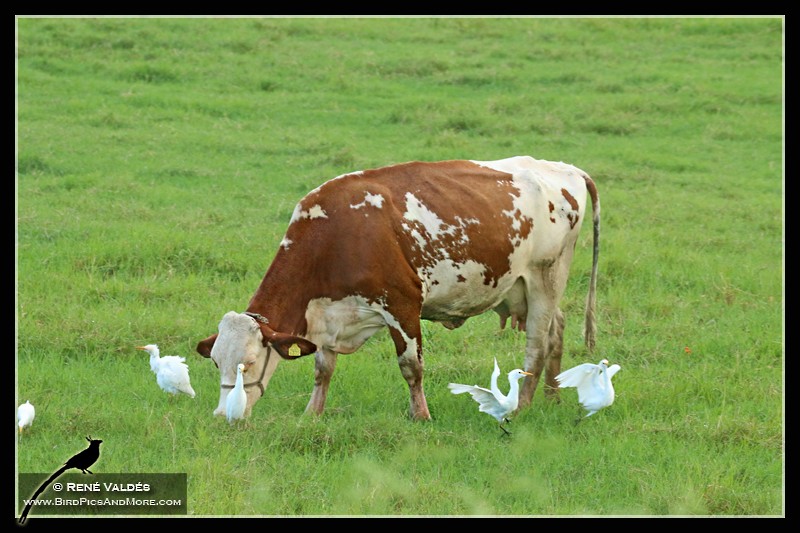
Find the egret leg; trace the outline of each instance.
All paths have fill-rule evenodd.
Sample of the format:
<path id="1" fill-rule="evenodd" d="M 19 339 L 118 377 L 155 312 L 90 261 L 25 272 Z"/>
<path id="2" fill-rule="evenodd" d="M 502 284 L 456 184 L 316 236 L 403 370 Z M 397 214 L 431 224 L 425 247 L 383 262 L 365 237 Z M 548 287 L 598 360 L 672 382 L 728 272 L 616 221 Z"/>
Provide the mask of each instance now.
<path id="1" fill-rule="evenodd" d="M 500 428 L 505 434 L 506 435 L 510 436 L 511 434 L 510 430 L 509 432 L 504 426 L 503 428 L 502 422 L 499 426 Z M 508 419 L 503 419 L 507 422 L 509 422 Z"/>

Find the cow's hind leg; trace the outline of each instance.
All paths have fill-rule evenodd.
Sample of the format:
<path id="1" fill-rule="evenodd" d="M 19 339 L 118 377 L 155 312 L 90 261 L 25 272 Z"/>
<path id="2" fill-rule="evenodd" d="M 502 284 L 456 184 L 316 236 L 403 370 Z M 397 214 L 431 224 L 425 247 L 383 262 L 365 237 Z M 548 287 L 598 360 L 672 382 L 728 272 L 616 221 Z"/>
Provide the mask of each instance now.
<path id="1" fill-rule="evenodd" d="M 413 326 L 407 326 L 406 330 L 390 326 L 389 330 L 396 347 L 400 369 L 403 376 L 408 383 L 410 394 L 410 416 L 417 420 L 430 420 L 430 415 L 423 387 L 423 361 L 422 357 L 421 332 L 419 321 Z"/>
<path id="2" fill-rule="evenodd" d="M 519 397 L 519 407 L 530 405 L 543 369 L 547 364 L 546 381 L 546 396 L 558 399 L 558 387 L 554 377 L 559 373 L 563 346 L 564 315 L 558 307 L 566 287 L 569 270 L 573 255 L 574 243 L 569 243 L 563 250 L 561 255 L 550 265 L 534 269 L 526 284 L 526 295 L 529 310 L 526 322 L 526 331 L 527 339 L 524 369 L 534 375 L 525 378 Z"/>
<path id="3" fill-rule="evenodd" d="M 551 320 L 549 335 L 546 349 L 545 370 L 545 396 L 555 400 L 559 400 L 559 391 L 558 384 L 555 378 L 561 371 L 561 362 L 563 351 L 563 335 L 565 323 L 564 315 L 560 308 L 557 308 Z"/>
<path id="4" fill-rule="evenodd" d="M 315 354 L 315 383 L 310 400 L 306 408 L 306 412 L 311 412 L 317 414 L 322 414 L 324 407 L 331 378 L 334 372 L 337 358 L 337 353 L 325 348 L 320 348 Z"/>
<path id="5" fill-rule="evenodd" d="M 519 396 L 519 408 L 523 408 L 530 404 L 547 361 L 550 343 L 549 338 L 552 329 L 551 322 L 555 320 L 558 299 L 561 293 L 553 283 L 553 270 L 547 266 L 536 270 L 526 284 L 526 294 L 528 309 L 525 326 L 526 338 L 526 351 L 523 369 L 533 374 L 525 378 Z"/>

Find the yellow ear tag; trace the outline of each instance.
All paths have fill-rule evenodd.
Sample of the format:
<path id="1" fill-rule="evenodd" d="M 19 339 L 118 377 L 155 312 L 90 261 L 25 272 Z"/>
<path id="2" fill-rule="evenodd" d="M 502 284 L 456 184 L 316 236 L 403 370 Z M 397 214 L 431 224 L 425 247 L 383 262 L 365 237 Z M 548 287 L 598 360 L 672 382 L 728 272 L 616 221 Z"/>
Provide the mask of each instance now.
<path id="1" fill-rule="evenodd" d="M 288 351 L 288 355 L 293 357 L 297 357 L 301 355 L 301 350 L 298 344 L 294 343 L 289 347 Z"/>

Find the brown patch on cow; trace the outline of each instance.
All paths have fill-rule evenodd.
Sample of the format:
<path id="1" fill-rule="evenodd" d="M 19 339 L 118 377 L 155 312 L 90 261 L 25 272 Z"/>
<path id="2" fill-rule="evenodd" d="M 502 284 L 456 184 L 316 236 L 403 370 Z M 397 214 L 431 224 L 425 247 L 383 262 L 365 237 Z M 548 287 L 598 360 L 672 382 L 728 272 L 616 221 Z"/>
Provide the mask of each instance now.
<path id="1" fill-rule="evenodd" d="M 508 234 L 510 238 L 517 240 L 520 245 L 521 241 L 527 238 L 531 231 L 533 226 L 533 221 L 530 217 L 525 216 L 518 210 L 514 212 L 514 219 L 518 220 L 520 224 L 520 228 L 514 232 L 513 228 L 509 228 Z"/>
<path id="2" fill-rule="evenodd" d="M 572 212 L 571 212 L 567 214 L 567 218 L 569 222 L 570 226 L 570 228 L 574 228 L 578 221 L 579 217 L 576 213 Z"/>
<path id="3" fill-rule="evenodd" d="M 463 275 L 459 274 L 457 277 L 457 282 L 465 282 L 467 281 L 465 277 Z"/>
<path id="4" fill-rule="evenodd" d="M 579 205 L 577 201 L 566 189 L 562 188 L 561 192 L 563 196 L 567 201 L 570 205 L 573 211 L 579 211 Z"/>
<path id="5" fill-rule="evenodd" d="M 563 196 L 571 206 L 572 211 L 566 215 L 570 225 L 570 228 L 574 228 L 578 221 L 579 217 L 577 213 L 579 210 L 579 205 L 577 201 L 566 189 L 562 188 L 561 192 Z"/>
<path id="6" fill-rule="evenodd" d="M 548 206 L 550 214 L 551 213 L 555 210 L 555 207 L 552 201 L 548 201 Z M 564 190 L 563 188 L 562 191 Z"/>

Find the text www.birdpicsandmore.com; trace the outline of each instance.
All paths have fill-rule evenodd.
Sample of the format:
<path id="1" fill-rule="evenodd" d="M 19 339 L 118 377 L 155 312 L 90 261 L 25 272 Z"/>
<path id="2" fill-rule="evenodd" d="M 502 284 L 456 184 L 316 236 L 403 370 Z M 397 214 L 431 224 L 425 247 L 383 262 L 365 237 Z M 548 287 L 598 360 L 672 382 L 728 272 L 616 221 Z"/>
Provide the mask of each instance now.
<path id="1" fill-rule="evenodd" d="M 46 473 L 18 473 L 18 509 L 28 509 L 27 518 L 63 516 L 71 517 L 112 516 L 170 516 L 187 514 L 187 477 L 185 473 L 172 474 L 152 473 L 96 473 L 90 476 L 79 472 L 63 473 L 34 499 L 33 496 L 37 489 L 51 475 Z"/>

